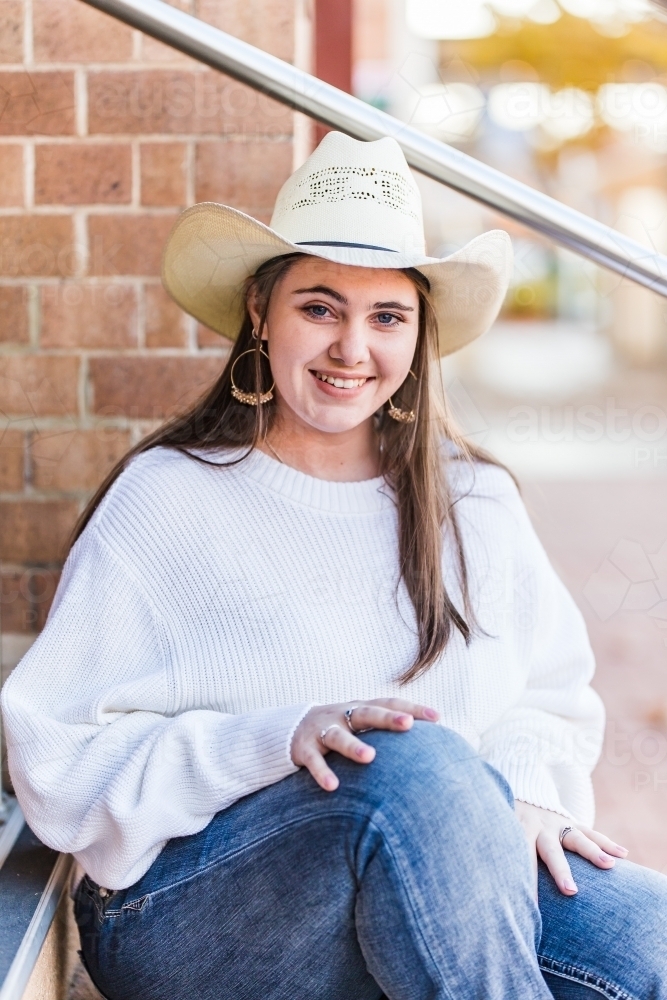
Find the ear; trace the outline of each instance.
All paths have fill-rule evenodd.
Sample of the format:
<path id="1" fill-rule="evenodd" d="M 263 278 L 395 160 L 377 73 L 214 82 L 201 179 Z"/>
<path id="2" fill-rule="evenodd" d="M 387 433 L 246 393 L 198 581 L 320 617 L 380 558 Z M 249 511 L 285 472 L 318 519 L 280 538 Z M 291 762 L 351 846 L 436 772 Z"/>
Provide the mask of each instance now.
<path id="1" fill-rule="evenodd" d="M 248 297 L 247 304 L 248 312 L 250 316 L 254 329 L 258 329 L 261 321 L 261 315 L 256 295 L 252 290 Z M 261 339 L 266 340 L 266 329 L 262 338 Z"/>

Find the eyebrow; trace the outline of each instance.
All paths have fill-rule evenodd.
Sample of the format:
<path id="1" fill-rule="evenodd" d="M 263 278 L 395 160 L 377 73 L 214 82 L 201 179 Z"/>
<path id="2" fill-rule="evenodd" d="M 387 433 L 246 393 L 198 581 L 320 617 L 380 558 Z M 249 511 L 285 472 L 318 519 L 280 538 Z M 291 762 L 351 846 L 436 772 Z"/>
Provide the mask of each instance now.
<path id="1" fill-rule="evenodd" d="M 343 304 L 348 304 L 348 300 L 342 294 L 327 286 L 323 285 L 318 285 L 307 288 L 296 289 L 292 294 L 315 293 L 327 294 Z"/>
<path id="2" fill-rule="evenodd" d="M 345 296 L 328 286 L 322 285 L 317 285 L 307 288 L 296 289 L 292 294 L 316 293 L 325 294 L 330 296 L 344 305 L 350 304 Z M 396 301 L 385 301 L 383 302 L 377 302 L 370 308 L 377 309 L 398 309 L 404 311 L 414 311 L 413 307 Z"/>
<path id="3" fill-rule="evenodd" d="M 383 302 L 377 302 L 373 305 L 372 309 L 378 309 L 382 308 L 387 309 L 398 309 L 404 311 L 414 311 L 413 307 L 396 301 L 387 301 Z"/>

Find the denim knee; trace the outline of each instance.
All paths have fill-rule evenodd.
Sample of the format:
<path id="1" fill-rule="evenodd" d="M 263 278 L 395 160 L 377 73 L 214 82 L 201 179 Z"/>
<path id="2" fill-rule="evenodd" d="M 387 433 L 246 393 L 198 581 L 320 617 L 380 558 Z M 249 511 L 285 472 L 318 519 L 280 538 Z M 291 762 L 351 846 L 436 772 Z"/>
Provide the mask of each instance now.
<path id="1" fill-rule="evenodd" d="M 376 746 L 389 746 L 390 752 L 378 753 L 377 759 L 383 769 L 395 769 L 400 775 L 407 764 L 419 759 L 434 761 L 445 766 L 453 762 L 479 759 L 474 749 L 466 740 L 453 730 L 435 723 L 416 721 L 410 730 L 404 733 L 393 733 L 382 730 L 372 730 L 362 738 Z"/>
<path id="2" fill-rule="evenodd" d="M 360 766 L 343 758 L 328 758 L 335 771 L 342 768 L 347 772 L 343 780 L 358 783 L 369 802 L 383 800 L 386 804 L 395 796 L 402 801 L 411 800 L 416 813 L 423 809 L 431 813 L 434 798 L 446 806 L 455 799 L 484 800 L 488 809 L 503 814 L 514 800 L 508 784 L 498 772 L 483 761 L 471 745 L 453 730 L 436 724 L 417 721 L 409 732 L 401 733 L 373 730 L 362 738 L 376 748 L 376 757 L 370 765 Z"/>
<path id="3" fill-rule="evenodd" d="M 410 731 L 398 734 L 377 730 L 364 735 L 363 739 L 376 747 L 377 753 L 373 766 L 378 778 L 393 778 L 401 781 L 410 780 L 411 775 L 418 774 L 423 778 L 425 773 L 431 772 L 435 779 L 454 765 L 459 773 L 469 773 L 472 779 L 477 774 L 482 781 L 491 776 L 494 781 L 499 780 L 508 788 L 504 778 L 494 769 L 482 761 L 475 749 L 461 736 L 453 730 L 438 724 L 416 721 Z"/>

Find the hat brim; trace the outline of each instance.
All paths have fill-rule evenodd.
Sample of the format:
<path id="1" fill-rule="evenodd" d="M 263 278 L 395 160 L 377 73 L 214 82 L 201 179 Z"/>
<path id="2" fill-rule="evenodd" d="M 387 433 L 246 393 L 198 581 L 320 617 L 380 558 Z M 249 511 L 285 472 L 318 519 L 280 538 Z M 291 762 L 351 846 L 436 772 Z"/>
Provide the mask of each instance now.
<path id="1" fill-rule="evenodd" d="M 229 206 L 206 201 L 185 210 L 176 221 L 166 242 L 162 260 L 162 281 L 169 294 L 183 309 L 212 330 L 233 341 L 238 335 L 244 311 L 243 283 L 264 262 L 279 255 L 300 252 L 344 264 L 374 268 L 416 268 L 428 278 L 439 327 L 440 351 L 443 356 L 459 349 L 483 334 L 495 320 L 503 301 L 511 275 L 512 249 L 508 233 L 495 229 L 476 237 L 458 251 L 442 259 L 386 250 L 321 245 L 313 246 L 292 243 L 261 222 Z"/>

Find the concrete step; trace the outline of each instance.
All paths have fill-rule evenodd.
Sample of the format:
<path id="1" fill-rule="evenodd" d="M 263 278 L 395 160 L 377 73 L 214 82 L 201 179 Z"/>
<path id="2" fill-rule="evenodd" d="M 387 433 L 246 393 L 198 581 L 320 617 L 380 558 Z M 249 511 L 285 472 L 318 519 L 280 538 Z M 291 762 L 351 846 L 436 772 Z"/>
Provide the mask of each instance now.
<path id="1" fill-rule="evenodd" d="M 5 822 L 0 827 L 0 1000 L 89 1000 L 99 1000 L 100 996 L 80 964 L 78 954 L 79 940 L 68 890 L 73 866 L 72 856 L 59 854 L 42 844 L 27 826 L 15 801 L 9 799 Z"/>

